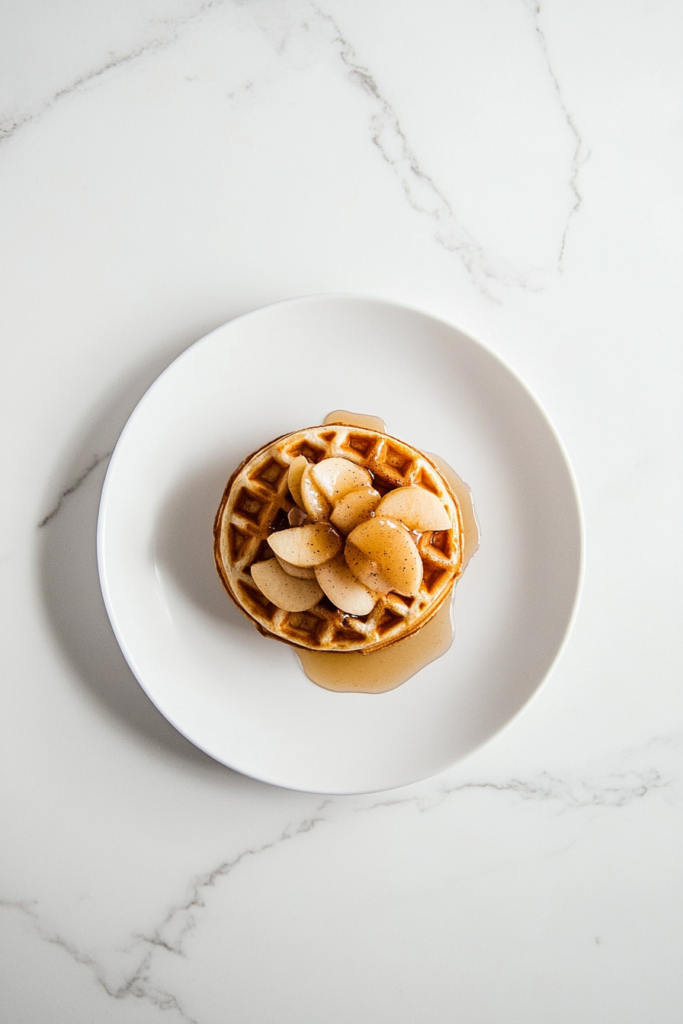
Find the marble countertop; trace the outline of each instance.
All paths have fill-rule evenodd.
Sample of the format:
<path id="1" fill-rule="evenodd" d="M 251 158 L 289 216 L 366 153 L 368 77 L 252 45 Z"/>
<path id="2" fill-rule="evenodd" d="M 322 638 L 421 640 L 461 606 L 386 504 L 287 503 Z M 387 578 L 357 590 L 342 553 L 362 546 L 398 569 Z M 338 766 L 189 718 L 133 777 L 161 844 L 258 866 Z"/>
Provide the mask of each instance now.
<path id="1" fill-rule="evenodd" d="M 683 237 L 683 9 L 675 0 L 572 3 L 549 0 L 313 2 L 303 0 L 6 1 L 0 12 L 0 289 L 3 493 L 0 562 L 2 593 L 0 964 L 0 1024 L 447 1024 L 679 1024 L 683 1017 L 683 696 L 681 690 L 681 404 Z M 580 612 L 565 655 L 537 699 L 503 734 L 443 776 L 380 795 L 329 798 L 277 789 L 233 773 L 188 744 L 147 701 L 117 647 L 100 598 L 95 557 L 96 510 L 108 458 L 130 411 L 159 372 L 198 337 L 242 312 L 289 296 L 340 291 L 377 296 L 422 308 L 474 333 L 509 362 L 537 393 L 562 436 L 578 479 L 587 527 L 586 577 Z"/>

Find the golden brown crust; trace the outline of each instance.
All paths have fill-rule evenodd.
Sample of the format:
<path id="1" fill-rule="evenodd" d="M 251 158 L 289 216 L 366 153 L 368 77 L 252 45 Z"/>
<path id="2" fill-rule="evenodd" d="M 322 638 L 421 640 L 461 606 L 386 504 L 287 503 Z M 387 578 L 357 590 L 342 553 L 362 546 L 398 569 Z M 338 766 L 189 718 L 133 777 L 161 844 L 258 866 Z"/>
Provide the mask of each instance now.
<path id="1" fill-rule="evenodd" d="M 217 570 L 227 594 L 263 635 L 296 646 L 321 651 L 376 651 L 416 632 L 431 619 L 448 597 L 462 569 L 462 516 L 456 496 L 431 459 L 411 446 L 387 434 L 363 428 L 328 424 L 306 428 L 277 438 L 248 456 L 231 476 L 227 484 L 214 522 L 214 551 Z M 412 598 L 394 594 L 380 595 L 370 615 L 359 617 L 342 613 L 325 598 L 307 612 L 293 613 L 276 608 L 261 594 L 251 578 L 250 569 L 254 563 L 273 556 L 266 540 L 274 530 L 288 525 L 286 515 L 295 505 L 287 486 L 288 466 L 301 453 L 314 463 L 330 457 L 342 457 L 368 469 L 373 474 L 373 486 L 383 494 L 399 486 L 418 485 L 436 493 L 451 517 L 452 529 L 421 535 L 416 543 L 423 562 L 423 580 L 418 594 Z"/>

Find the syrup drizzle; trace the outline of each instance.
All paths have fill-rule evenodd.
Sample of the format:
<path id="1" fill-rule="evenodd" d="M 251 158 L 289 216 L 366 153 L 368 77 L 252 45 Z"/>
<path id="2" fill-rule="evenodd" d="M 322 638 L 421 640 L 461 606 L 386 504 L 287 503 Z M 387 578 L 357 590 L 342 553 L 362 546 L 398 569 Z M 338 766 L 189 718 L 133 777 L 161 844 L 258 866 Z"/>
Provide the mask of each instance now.
<path id="1" fill-rule="evenodd" d="M 337 692 L 382 693 L 396 688 L 433 661 L 445 654 L 452 644 L 454 636 L 453 609 L 455 586 L 450 597 L 428 623 L 417 632 L 382 650 L 365 654 L 361 652 L 324 652 L 298 648 L 295 652 L 306 675 L 315 683 L 323 688 Z M 463 570 L 479 546 L 480 533 L 471 490 L 442 458 L 432 453 L 425 453 L 437 466 L 458 499 L 463 517 Z M 370 429 L 386 433 L 385 422 L 377 417 L 340 410 L 336 410 L 325 417 L 324 424 L 339 424 Z"/>
<path id="2" fill-rule="evenodd" d="M 436 464 L 442 476 L 446 479 L 457 499 L 461 510 L 463 522 L 463 560 L 461 574 L 465 569 L 471 558 L 479 548 L 481 533 L 476 513 L 471 489 L 443 458 L 434 453 L 425 452 L 424 454 Z"/>
<path id="3" fill-rule="evenodd" d="M 339 424 L 347 426 L 364 428 L 383 433 L 387 433 L 385 423 L 381 418 L 370 415 L 350 412 L 346 410 L 335 410 L 326 416 L 323 422 L 324 425 Z"/>
<path id="4" fill-rule="evenodd" d="M 452 618 L 452 599 L 447 599 L 439 610 L 422 629 L 382 650 L 365 654 L 361 652 L 322 652 L 300 648 L 295 651 L 307 676 L 323 688 L 340 692 L 381 693 L 396 688 L 432 661 L 437 659 L 449 649 L 455 636 Z"/>

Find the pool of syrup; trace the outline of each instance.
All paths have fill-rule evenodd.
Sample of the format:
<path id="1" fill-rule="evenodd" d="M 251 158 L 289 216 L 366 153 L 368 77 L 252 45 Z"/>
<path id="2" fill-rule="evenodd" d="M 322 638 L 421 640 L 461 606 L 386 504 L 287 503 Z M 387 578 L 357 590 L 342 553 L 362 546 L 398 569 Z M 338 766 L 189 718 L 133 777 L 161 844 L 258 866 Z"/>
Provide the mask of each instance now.
<path id="1" fill-rule="evenodd" d="M 455 588 L 435 615 L 417 632 L 382 650 L 365 654 L 361 652 L 323 652 L 297 648 L 296 654 L 307 677 L 323 688 L 339 692 L 380 693 L 395 689 L 427 665 L 447 652 L 454 639 L 453 608 Z M 460 505 L 463 519 L 463 570 L 479 546 L 480 533 L 470 489 L 442 458 L 432 453 L 425 453 L 436 465 L 453 490 Z M 386 433 L 385 422 L 378 417 L 336 410 L 325 417 L 324 424 L 339 424 L 360 427 Z"/>

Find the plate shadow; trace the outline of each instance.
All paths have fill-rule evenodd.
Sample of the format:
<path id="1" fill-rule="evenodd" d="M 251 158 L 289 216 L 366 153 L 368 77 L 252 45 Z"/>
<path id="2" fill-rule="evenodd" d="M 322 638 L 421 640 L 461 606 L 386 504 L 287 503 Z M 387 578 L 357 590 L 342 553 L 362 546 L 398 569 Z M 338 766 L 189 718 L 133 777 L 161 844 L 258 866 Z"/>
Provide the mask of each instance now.
<path id="1" fill-rule="evenodd" d="M 76 431 L 59 467 L 58 478 L 64 482 L 60 495 L 37 527 L 37 566 L 41 598 L 47 619 L 59 646 L 81 684 L 109 716 L 173 759 L 180 758 L 198 771 L 229 778 L 234 785 L 251 789 L 267 785 L 230 770 L 194 746 L 163 717 L 140 687 L 121 652 L 109 622 L 100 589 L 96 552 L 96 531 L 101 489 L 111 451 L 132 410 L 159 373 L 193 341 L 194 337 L 170 349 L 166 349 L 133 370 L 111 390 L 106 400 Z M 216 577 L 217 593 L 210 595 L 204 574 L 192 570 L 187 583 L 191 596 L 212 614 L 220 616 L 220 581 Z M 166 532 L 169 543 L 189 532 L 187 515 L 193 510 L 192 482 L 187 483 L 181 515 L 169 513 Z M 171 562 L 172 570 L 180 579 L 191 564 L 192 553 L 183 551 L 181 562 Z M 209 481 L 199 487 L 200 499 L 208 500 Z M 192 554 L 196 553 L 199 541 L 195 536 Z"/>

